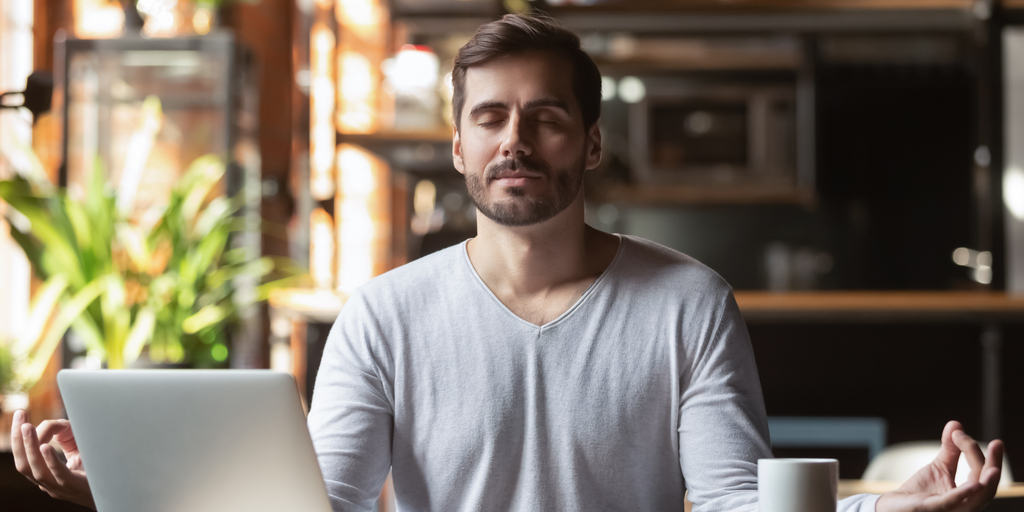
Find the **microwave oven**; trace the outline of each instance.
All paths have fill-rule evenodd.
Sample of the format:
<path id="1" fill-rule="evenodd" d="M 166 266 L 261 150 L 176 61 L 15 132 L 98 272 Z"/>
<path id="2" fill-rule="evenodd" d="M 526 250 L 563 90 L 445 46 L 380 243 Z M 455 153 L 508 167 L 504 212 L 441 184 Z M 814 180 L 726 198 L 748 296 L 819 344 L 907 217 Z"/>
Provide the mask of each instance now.
<path id="1" fill-rule="evenodd" d="M 629 144 L 631 165 L 634 181 L 639 184 L 707 186 L 765 186 L 796 189 L 799 185 L 797 166 L 798 154 L 796 81 L 762 83 L 685 81 L 665 79 L 646 80 L 646 97 L 629 107 Z"/>

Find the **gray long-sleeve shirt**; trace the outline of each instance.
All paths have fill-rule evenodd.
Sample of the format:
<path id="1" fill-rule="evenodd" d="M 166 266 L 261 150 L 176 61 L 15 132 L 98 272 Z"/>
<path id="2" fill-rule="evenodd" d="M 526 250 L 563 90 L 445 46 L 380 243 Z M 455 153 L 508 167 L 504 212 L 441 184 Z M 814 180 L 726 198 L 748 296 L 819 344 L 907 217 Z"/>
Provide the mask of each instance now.
<path id="1" fill-rule="evenodd" d="M 571 309 L 541 327 L 518 318 L 491 293 L 472 268 L 464 243 L 413 262 L 370 281 L 350 298 L 329 335 L 316 383 L 308 424 L 334 510 L 370 510 L 391 468 L 399 511 L 657 511 L 682 510 L 685 489 L 698 512 L 757 510 L 757 459 L 771 457 L 765 411 L 747 331 L 728 285 L 716 273 L 685 255 L 639 238 L 623 236 L 612 264 Z M 872 512 L 876 498 L 864 495 L 841 501 L 840 512 Z"/>

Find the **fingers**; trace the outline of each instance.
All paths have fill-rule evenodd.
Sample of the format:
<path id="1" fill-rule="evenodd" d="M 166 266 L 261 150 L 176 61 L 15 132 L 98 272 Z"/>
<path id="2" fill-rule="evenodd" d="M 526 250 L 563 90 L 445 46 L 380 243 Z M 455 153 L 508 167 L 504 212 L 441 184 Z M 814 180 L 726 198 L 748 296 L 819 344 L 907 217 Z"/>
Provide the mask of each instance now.
<path id="1" fill-rule="evenodd" d="M 72 473 L 60 460 L 54 448 L 48 444 L 44 444 L 40 448 L 43 458 L 55 481 L 60 486 L 67 486 L 71 481 Z"/>
<path id="2" fill-rule="evenodd" d="M 37 429 L 38 436 L 41 443 L 49 443 L 51 439 L 56 439 L 65 453 L 72 452 L 77 452 L 78 448 L 72 431 L 70 422 L 67 420 L 60 419 L 56 420 L 47 420 L 42 422 Z"/>
<path id="3" fill-rule="evenodd" d="M 967 510 L 974 511 L 983 509 L 994 497 L 996 493 L 1001 474 L 1002 461 L 1004 450 L 1004 446 L 1002 442 L 997 439 L 989 443 L 988 454 L 984 467 L 980 473 L 979 482 L 980 487 L 979 491 L 967 499 L 965 503 Z"/>
<path id="4" fill-rule="evenodd" d="M 44 486 L 49 485 L 54 481 L 53 477 L 48 468 L 40 450 L 40 446 L 36 432 L 30 423 L 22 423 L 21 428 L 25 455 L 29 465 L 33 479 L 40 485 Z"/>
<path id="5" fill-rule="evenodd" d="M 978 495 L 981 488 L 980 484 L 973 482 L 968 482 L 945 493 L 941 497 L 938 503 L 929 510 L 944 511 L 962 510 L 967 501 L 972 500 Z"/>
<path id="6" fill-rule="evenodd" d="M 969 481 L 973 482 L 977 482 L 985 465 L 985 458 L 983 452 L 974 439 L 961 430 L 957 430 L 953 432 L 952 439 L 955 444 L 964 454 L 970 468 Z"/>
<path id="7" fill-rule="evenodd" d="M 988 446 L 988 453 L 985 465 L 986 470 L 993 469 L 997 470 L 996 475 L 996 481 L 1001 475 L 1001 471 L 1004 453 L 1005 451 L 1005 446 L 1001 440 L 996 439 L 990 442 Z M 982 478 L 982 482 L 984 485 L 984 475 Z"/>
<path id="8" fill-rule="evenodd" d="M 25 451 L 24 438 L 22 431 L 22 425 L 25 424 L 26 417 L 24 411 L 18 409 L 13 417 L 11 433 L 12 451 L 15 461 L 16 470 L 35 484 L 39 485 L 38 481 L 34 479 L 32 471 Z"/>
<path id="9" fill-rule="evenodd" d="M 973 481 L 970 485 L 976 485 L 976 490 L 968 496 L 966 498 L 960 508 L 966 511 L 977 511 L 981 510 L 994 498 L 996 491 L 999 478 L 999 470 L 995 468 L 986 468 L 983 472 L 981 477 L 983 483 L 974 484 Z M 985 484 L 984 481 L 989 481 L 989 484 Z"/>
<path id="10" fill-rule="evenodd" d="M 49 445 L 44 445 L 41 450 L 48 467 L 51 471 L 57 484 L 66 490 L 80 493 L 84 490 L 87 494 L 89 490 L 88 482 L 84 474 L 70 469 L 59 459 L 56 449 Z"/>
<path id="11" fill-rule="evenodd" d="M 49 487 L 39 487 L 54 498 L 70 501 L 91 508 L 96 509 L 88 482 L 84 474 L 71 470 L 58 459 L 56 449 L 50 445 L 42 445 L 41 451 L 49 469 L 53 474 L 56 485 Z"/>
<path id="12" fill-rule="evenodd" d="M 70 446 L 77 450 L 69 423 L 65 420 L 54 420 L 40 424 L 38 432 L 27 420 L 24 411 L 16 411 L 13 418 L 11 437 L 16 469 L 41 490 L 56 498 L 71 501 L 95 509 L 87 479 L 83 472 L 73 470 L 62 462 L 56 449 L 40 439 L 48 440 L 55 438 L 64 446 Z"/>
<path id="13" fill-rule="evenodd" d="M 956 421 L 951 421 L 946 424 L 942 434 L 940 451 L 936 458 L 936 462 L 940 463 L 947 471 L 951 481 L 955 474 L 961 451 L 954 441 L 954 432 L 962 432 L 963 429 L 960 423 Z"/>

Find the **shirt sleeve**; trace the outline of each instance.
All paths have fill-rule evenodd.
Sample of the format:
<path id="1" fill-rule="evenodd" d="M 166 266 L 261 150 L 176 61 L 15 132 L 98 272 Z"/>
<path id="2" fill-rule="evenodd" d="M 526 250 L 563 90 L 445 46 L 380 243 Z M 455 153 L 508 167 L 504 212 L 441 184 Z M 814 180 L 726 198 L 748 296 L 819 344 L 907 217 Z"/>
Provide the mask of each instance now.
<path id="1" fill-rule="evenodd" d="M 708 320 L 701 340 L 687 353 L 691 360 L 689 371 L 681 375 L 678 431 L 679 461 L 694 512 L 756 512 L 758 508 L 757 479 L 757 459 L 772 457 L 769 440 L 767 420 L 756 366 L 748 333 L 733 296 L 730 292 L 719 309 L 723 313 L 716 319 Z M 838 501 L 838 512 L 874 512 L 878 495 L 858 495 Z"/>
<path id="2" fill-rule="evenodd" d="M 371 346 L 381 346 L 381 336 L 367 308 L 356 293 L 347 303 L 328 336 L 316 381 L 307 424 L 334 512 L 372 511 L 390 469 L 393 426 L 393 402 L 389 399 L 379 366 L 375 362 Z"/>

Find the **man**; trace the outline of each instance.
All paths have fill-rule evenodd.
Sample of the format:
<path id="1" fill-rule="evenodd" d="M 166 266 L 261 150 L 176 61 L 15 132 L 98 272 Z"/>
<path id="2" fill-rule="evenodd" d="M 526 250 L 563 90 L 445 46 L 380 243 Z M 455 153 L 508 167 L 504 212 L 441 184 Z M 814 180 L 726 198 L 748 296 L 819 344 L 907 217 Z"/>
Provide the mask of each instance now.
<path id="1" fill-rule="evenodd" d="M 687 256 L 642 239 L 602 233 L 584 225 L 582 175 L 601 161 L 600 74 L 574 35 L 547 18 L 511 15 L 483 26 L 455 59 L 453 160 L 480 212 L 477 237 L 376 278 L 352 295 L 330 334 L 317 380 L 308 423 L 334 510 L 370 510 L 390 469 L 400 510 L 552 510 L 681 510 L 686 489 L 696 511 L 757 510 L 756 460 L 770 456 L 765 413 L 748 335 L 728 285 L 712 271 Z M 993 440 L 987 457 L 954 421 L 943 431 L 941 455 L 897 491 L 881 496 L 856 496 L 840 503 L 843 511 L 975 511 L 992 499 L 1000 470 L 1003 444 Z M 40 426 L 41 435 L 25 424 L 13 430 L 20 470 L 51 493 L 65 493 L 85 478 L 56 463 L 49 447 L 38 447 L 55 430 L 68 431 L 51 423 Z M 955 488 L 953 476 L 961 450 L 972 467 L 970 482 Z"/>

